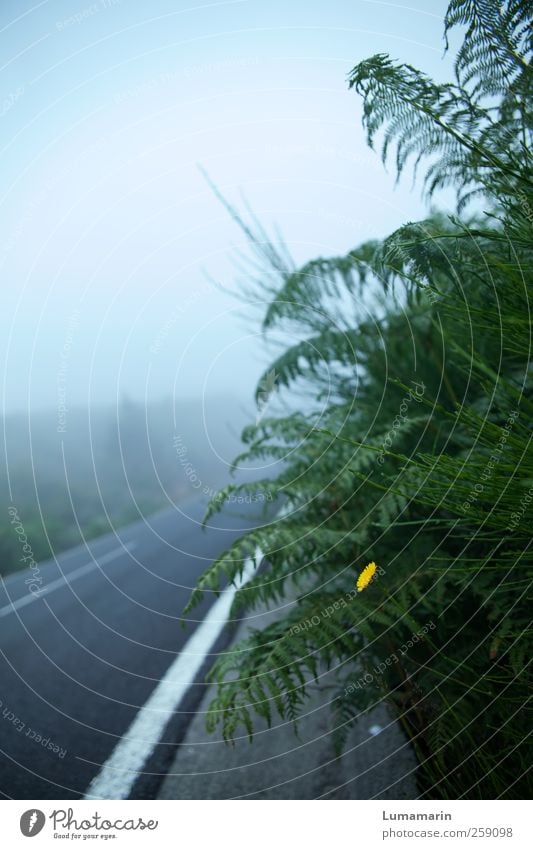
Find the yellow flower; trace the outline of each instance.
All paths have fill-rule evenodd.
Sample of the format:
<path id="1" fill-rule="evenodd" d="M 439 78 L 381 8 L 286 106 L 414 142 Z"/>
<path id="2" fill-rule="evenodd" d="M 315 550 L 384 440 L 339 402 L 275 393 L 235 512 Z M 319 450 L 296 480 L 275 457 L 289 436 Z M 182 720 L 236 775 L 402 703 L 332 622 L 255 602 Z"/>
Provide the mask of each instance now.
<path id="1" fill-rule="evenodd" d="M 359 576 L 356 583 L 356 587 L 358 592 L 360 592 L 368 586 L 372 579 L 377 569 L 376 563 L 372 561 L 365 567 Z"/>

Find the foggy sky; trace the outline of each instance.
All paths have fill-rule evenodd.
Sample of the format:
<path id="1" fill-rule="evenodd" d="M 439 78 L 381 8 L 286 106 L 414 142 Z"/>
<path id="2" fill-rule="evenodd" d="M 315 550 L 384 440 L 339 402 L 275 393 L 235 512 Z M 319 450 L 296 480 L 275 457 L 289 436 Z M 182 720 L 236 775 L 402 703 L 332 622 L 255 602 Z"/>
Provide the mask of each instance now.
<path id="1" fill-rule="evenodd" d="M 399 2 L 262 0 L 213 3 L 51 0 L 39 3 L 3 2 L 1 9 L 2 64 L 0 89 L 2 196 L 0 206 L 0 260 L 3 288 L 0 318 L 3 400 L 7 411 L 114 401 L 119 395 L 141 400 L 229 393 L 248 399 L 267 358 L 255 314 L 247 321 L 241 304 L 209 283 L 205 272 L 228 288 L 235 289 L 234 250 L 244 244 L 241 234 L 209 189 L 197 166 L 205 168 L 230 202 L 240 205 L 243 195 L 267 228 L 278 227 L 297 261 L 348 250 L 366 238 L 384 235 L 401 223 L 424 216 L 425 206 L 406 180 L 395 190 L 393 168 L 387 175 L 378 156 L 366 148 L 358 96 L 347 91 L 346 75 L 356 62 L 379 51 L 414 64 L 441 80 L 450 77 L 450 59 L 442 59 L 444 2 Z"/>

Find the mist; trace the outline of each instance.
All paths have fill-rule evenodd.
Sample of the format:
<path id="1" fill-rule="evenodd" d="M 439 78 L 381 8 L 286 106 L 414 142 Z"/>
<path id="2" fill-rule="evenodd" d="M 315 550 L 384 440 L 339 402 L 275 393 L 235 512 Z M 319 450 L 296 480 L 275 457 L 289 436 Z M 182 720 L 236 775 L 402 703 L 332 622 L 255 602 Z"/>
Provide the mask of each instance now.
<path id="1" fill-rule="evenodd" d="M 220 201 L 221 195 L 248 220 L 252 210 L 269 236 L 281 237 L 295 262 L 343 251 L 366 238 L 382 235 L 406 219 L 420 217 L 424 206 L 408 185 L 395 188 L 359 130 L 360 106 L 346 88 L 345 75 L 356 60 L 384 47 L 406 57 L 416 42 L 421 62 L 438 77 L 445 72 L 439 50 L 441 9 L 407 11 L 378 3 L 334 3 L 230 2 L 179 8 L 165 0 L 154 4 L 101 0 L 89 5 L 58 2 L 38 6 L 3 4 L 2 35 L 10 44 L 10 57 L 2 70 L 0 103 L 4 129 L 0 256 L 4 287 L 0 334 L 3 351 L 3 508 L 14 500 L 21 505 L 41 558 L 199 494 L 212 494 L 229 479 L 229 464 L 242 447 L 238 434 L 255 416 L 254 391 L 270 355 L 259 320 L 264 304 L 260 288 L 254 303 L 242 302 L 251 271 L 248 238 Z M 4 573 L 21 566 L 8 522 L 2 529 Z M 176 457 L 175 434 L 182 434 L 191 471 Z M 380 24 L 384 8 L 391 19 L 385 33 Z"/>
<path id="2" fill-rule="evenodd" d="M 228 393 L 249 400 L 267 358 L 259 324 L 233 295 L 240 290 L 234 262 L 247 241 L 215 196 L 198 167 L 204 168 L 229 202 L 239 207 L 245 198 L 270 234 L 277 227 L 297 263 L 318 255 L 341 252 L 364 239 L 385 234 L 406 219 L 419 217 L 424 206 L 406 181 L 397 191 L 359 130 L 360 104 L 347 90 L 345 76 L 355 61 L 385 47 L 400 59 L 409 56 L 415 43 L 420 62 L 439 79 L 447 67 L 439 50 L 442 9 L 408 11 L 378 3 L 290 3 L 230 2 L 179 8 L 167 0 L 153 4 L 100 0 L 90 5 L 57 2 L 38 6 L 2 4 L 3 36 L 10 44 L 10 58 L 2 74 L 3 170 L 0 253 L 4 291 L 0 336 L 3 349 L 3 405 L 7 412 L 109 403 L 125 395 L 144 404 L 168 396 L 197 398 Z M 387 31 L 380 24 L 386 9 Z"/>

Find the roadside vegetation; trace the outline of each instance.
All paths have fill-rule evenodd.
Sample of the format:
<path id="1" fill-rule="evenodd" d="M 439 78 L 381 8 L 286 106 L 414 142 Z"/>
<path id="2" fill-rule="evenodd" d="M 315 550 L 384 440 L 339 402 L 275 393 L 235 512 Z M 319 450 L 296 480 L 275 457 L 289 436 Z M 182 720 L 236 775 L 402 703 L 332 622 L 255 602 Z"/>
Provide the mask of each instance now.
<path id="1" fill-rule="evenodd" d="M 413 164 L 429 198 L 448 186 L 457 190 L 457 214 L 406 224 L 387 238 L 361 244 L 344 256 L 320 257 L 300 268 L 253 223 L 247 231 L 264 270 L 249 285 L 268 300 L 263 329 L 292 340 L 270 365 L 259 385 L 295 401 L 293 409 L 274 415 L 269 408 L 244 433 L 247 460 L 284 463 L 277 479 L 230 487 L 223 494 L 269 488 L 288 507 L 278 518 L 235 543 L 202 576 L 187 608 L 192 609 L 205 591 L 218 591 L 241 574 L 245 557 L 260 545 L 267 565 L 236 594 L 231 615 L 241 616 L 264 604 L 281 610 L 277 620 L 221 656 L 210 674 L 219 687 L 208 717 L 211 730 L 220 726 L 226 739 L 253 734 L 255 714 L 275 724 L 277 717 L 297 721 L 311 686 L 327 686 L 339 751 L 352 722 L 385 699 L 403 726 L 417 754 L 421 798 L 525 798 L 527 793 L 531 726 L 531 606 L 533 490 L 531 344 L 531 263 L 533 256 L 531 6 L 520 0 L 451 0 L 444 30 L 462 32 L 452 84 L 439 85 L 414 68 L 376 54 L 349 73 L 349 88 L 362 99 L 367 140 L 400 175 Z"/>

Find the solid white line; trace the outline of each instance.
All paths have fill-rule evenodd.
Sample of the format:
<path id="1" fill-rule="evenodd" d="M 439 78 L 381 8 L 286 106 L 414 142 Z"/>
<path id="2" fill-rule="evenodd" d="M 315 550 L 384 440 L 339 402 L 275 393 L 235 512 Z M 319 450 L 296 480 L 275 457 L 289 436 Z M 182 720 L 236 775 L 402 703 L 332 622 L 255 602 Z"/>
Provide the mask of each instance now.
<path id="1" fill-rule="evenodd" d="M 135 718 L 99 772 L 90 783 L 84 798 L 111 799 L 115 800 L 127 798 L 140 772 L 157 745 L 167 723 L 194 681 L 207 656 L 227 621 L 231 606 L 237 590 L 252 577 L 263 556 L 260 550 L 256 549 L 254 558 L 247 558 L 241 579 L 226 589 L 213 604 L 205 618 L 197 627 Z"/>
<path id="2" fill-rule="evenodd" d="M 28 594 L 0 609 L 0 618 L 4 617 L 17 610 L 64 586 L 68 585 L 78 578 L 90 572 L 121 555 L 130 551 L 136 547 L 136 543 L 128 543 L 127 545 L 113 550 L 107 554 L 97 557 L 96 562 L 92 561 L 70 572 L 46 585 L 37 592 L 28 592 Z"/>

